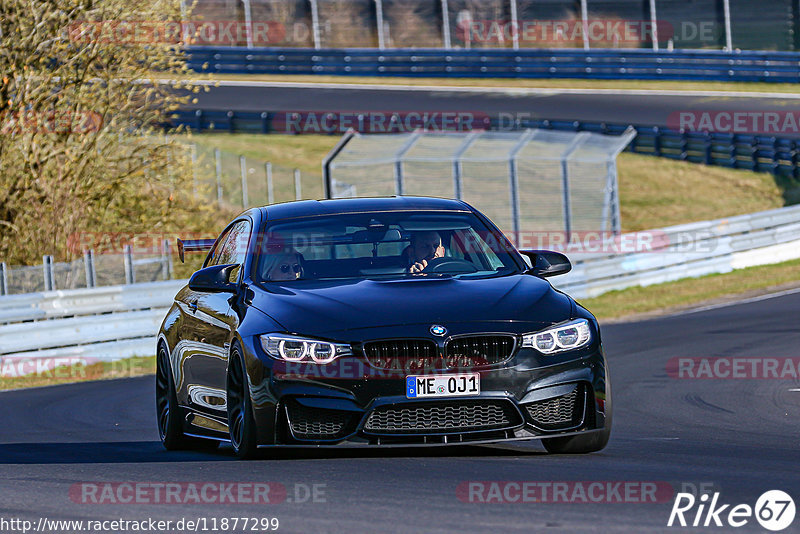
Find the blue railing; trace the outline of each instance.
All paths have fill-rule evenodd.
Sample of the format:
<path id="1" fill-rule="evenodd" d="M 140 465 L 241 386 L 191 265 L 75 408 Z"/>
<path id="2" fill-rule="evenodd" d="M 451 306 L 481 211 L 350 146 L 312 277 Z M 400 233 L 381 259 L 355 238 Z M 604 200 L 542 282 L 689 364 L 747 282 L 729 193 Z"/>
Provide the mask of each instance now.
<path id="1" fill-rule="evenodd" d="M 188 47 L 189 68 L 199 72 L 261 74 L 298 74 L 425 77 L 647 79 L 755 82 L 800 82 L 800 53 L 792 52 L 693 50 L 656 51 L 641 49 L 525 49 L 521 50 L 501 49 L 444 50 L 440 49 L 335 49 L 212 47 Z"/>
<path id="2" fill-rule="evenodd" d="M 659 126 L 633 125 L 638 134 L 627 150 L 636 153 L 725 167 L 751 170 L 796 178 L 800 178 L 800 139 L 738 134 L 694 132 L 681 132 Z M 209 131 L 264 133 L 293 133 L 286 128 L 285 113 L 206 110 L 182 110 L 176 114 L 173 124 L 189 126 L 195 132 Z M 513 129 L 542 128 L 576 131 L 590 131 L 611 134 L 621 134 L 630 125 L 577 121 L 529 120 L 515 122 Z M 501 124 L 498 118 L 491 118 L 485 126 L 490 129 L 510 129 L 508 124 Z M 341 136 L 342 131 L 335 129 L 328 133 Z"/>

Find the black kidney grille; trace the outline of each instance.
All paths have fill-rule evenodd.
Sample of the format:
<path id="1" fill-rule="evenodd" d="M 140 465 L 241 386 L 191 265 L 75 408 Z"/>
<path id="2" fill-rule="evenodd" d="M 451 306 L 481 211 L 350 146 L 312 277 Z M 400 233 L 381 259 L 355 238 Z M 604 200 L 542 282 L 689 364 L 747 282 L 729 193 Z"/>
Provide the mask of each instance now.
<path id="1" fill-rule="evenodd" d="M 443 362 L 438 352 L 436 344 L 431 340 L 421 340 L 409 339 L 407 340 L 386 340 L 374 341 L 365 343 L 363 349 L 368 362 L 375 368 L 391 370 L 400 370 L 410 372 L 417 372 L 443 368 Z"/>
<path id="2" fill-rule="evenodd" d="M 509 428 L 517 426 L 522 422 L 517 410 L 508 401 L 485 400 L 463 401 L 444 401 L 403 405 L 380 406 L 371 413 L 364 427 L 365 432 L 389 434 L 455 433 Z"/>
<path id="3" fill-rule="evenodd" d="M 353 416 L 352 412 L 305 407 L 295 402 L 288 402 L 287 408 L 288 421 L 294 436 L 301 439 L 335 439 L 346 433 Z"/>
<path id="4" fill-rule="evenodd" d="M 579 385 L 571 392 L 562 396 L 526 404 L 525 408 L 531 420 L 536 427 L 546 430 L 556 430 L 576 427 L 582 423 L 585 404 L 585 389 L 583 385 Z"/>
<path id="5" fill-rule="evenodd" d="M 509 335 L 477 335 L 454 338 L 448 341 L 445 348 L 445 359 L 447 367 L 452 369 L 463 368 L 473 368 L 498 364 L 508 360 L 513 356 L 516 344 L 516 337 Z"/>

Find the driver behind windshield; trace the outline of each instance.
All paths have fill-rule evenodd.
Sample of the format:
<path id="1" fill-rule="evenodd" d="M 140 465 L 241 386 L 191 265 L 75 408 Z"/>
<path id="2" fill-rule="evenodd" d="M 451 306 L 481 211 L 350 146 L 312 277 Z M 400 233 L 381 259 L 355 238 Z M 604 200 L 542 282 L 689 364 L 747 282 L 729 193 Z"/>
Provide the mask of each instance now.
<path id="1" fill-rule="evenodd" d="M 415 232 L 411 237 L 411 245 L 405 250 L 408 260 L 408 272 L 412 274 L 421 273 L 432 259 L 445 257 L 445 249 L 442 244 L 440 235 L 434 231 L 423 231 L 421 232 Z"/>
<path id="2" fill-rule="evenodd" d="M 293 250 L 287 250 L 280 253 L 271 255 L 266 262 L 264 271 L 265 275 L 264 278 L 269 281 L 282 281 L 297 280 L 303 277 L 304 272 L 303 265 L 304 261 L 302 255 Z"/>

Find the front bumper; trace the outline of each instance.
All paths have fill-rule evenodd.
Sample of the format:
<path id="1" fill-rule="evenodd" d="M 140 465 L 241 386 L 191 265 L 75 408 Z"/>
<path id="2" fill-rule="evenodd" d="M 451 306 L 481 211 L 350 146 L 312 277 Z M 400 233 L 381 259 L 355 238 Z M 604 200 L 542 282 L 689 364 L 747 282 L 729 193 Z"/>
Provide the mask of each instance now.
<path id="1" fill-rule="evenodd" d="M 479 396 L 453 397 L 438 399 L 408 399 L 405 395 L 405 374 L 377 371 L 358 356 L 338 360 L 328 366 L 289 366 L 263 355 L 259 346 L 250 345 L 247 349 L 252 402 L 260 446 L 289 445 L 295 446 L 446 445 L 465 443 L 473 444 L 538 439 L 594 432 L 604 428 L 611 400 L 605 397 L 608 391 L 606 361 L 599 345 L 545 361 L 533 350 L 520 350 L 507 364 L 500 367 L 478 370 L 481 376 L 481 392 Z"/>

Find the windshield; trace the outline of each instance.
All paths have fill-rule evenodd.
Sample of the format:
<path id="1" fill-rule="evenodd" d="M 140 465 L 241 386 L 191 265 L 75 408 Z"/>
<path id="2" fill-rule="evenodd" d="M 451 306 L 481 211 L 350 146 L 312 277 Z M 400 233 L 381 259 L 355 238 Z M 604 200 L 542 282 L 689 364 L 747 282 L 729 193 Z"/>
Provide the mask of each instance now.
<path id="1" fill-rule="evenodd" d="M 260 252 L 254 277 L 258 282 L 291 282 L 299 280 L 353 279 L 407 277 L 488 277 L 520 272 L 521 266 L 511 245 L 494 228 L 490 228 L 472 213 L 448 212 L 372 212 L 269 221 L 259 234 Z"/>

